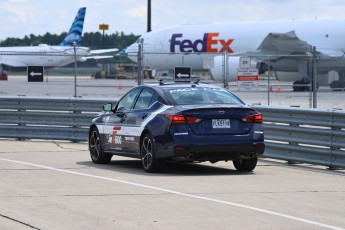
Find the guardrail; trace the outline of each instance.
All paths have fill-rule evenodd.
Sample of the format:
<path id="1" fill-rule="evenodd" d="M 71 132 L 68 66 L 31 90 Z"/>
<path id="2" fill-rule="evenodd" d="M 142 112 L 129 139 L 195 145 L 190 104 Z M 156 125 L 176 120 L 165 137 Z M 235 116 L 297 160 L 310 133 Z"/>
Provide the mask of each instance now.
<path id="1" fill-rule="evenodd" d="M 328 166 L 330 169 L 345 168 L 345 111 L 335 109 L 323 110 L 288 107 L 281 108 L 265 106 L 254 106 L 254 108 L 261 112 L 264 118 L 264 130 L 266 147 L 264 157 L 286 160 L 290 163 L 296 163 L 300 162 Z"/>
<path id="2" fill-rule="evenodd" d="M 285 107 L 253 106 L 264 115 L 264 128 L 266 148 L 264 157 L 285 160 L 290 163 L 301 162 L 327 166 L 331 169 L 341 168 L 345 168 L 345 112 L 333 109 L 327 110 L 307 109 L 301 108 Z M 87 140 L 87 133 L 90 122 L 95 115 L 102 110 L 102 105 L 112 100 L 110 99 L 92 99 L 68 97 L 34 97 L 19 96 L 15 97 L 0 97 L 0 137 L 4 138 L 31 139 L 69 140 L 74 142 Z"/>
<path id="3" fill-rule="evenodd" d="M 91 99 L 68 97 L 33 97 L 19 96 L 17 97 L 0 97 L 0 137 L 8 138 L 27 139 L 46 139 L 80 141 L 86 141 L 88 128 L 93 117 L 102 110 L 102 105 L 111 100 L 99 99 Z"/>

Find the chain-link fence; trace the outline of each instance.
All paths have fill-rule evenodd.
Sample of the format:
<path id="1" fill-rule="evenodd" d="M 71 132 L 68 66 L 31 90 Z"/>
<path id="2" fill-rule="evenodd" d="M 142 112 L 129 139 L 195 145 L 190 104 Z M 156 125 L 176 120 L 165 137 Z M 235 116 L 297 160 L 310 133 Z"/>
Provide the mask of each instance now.
<path id="1" fill-rule="evenodd" d="M 5 96 L 21 95 L 34 96 L 65 96 L 115 98 L 119 98 L 131 88 L 139 84 L 156 83 L 159 79 L 171 80 L 175 77 L 174 67 L 191 67 L 192 76 L 200 78 L 200 81 L 215 84 L 227 88 L 236 94 L 248 104 L 255 104 L 281 106 L 292 106 L 345 109 L 345 103 L 343 99 L 345 92 L 337 87 L 331 88 L 333 82 L 342 82 L 339 72 L 335 71 L 336 67 L 329 63 L 329 68 L 326 72 L 321 60 L 315 59 L 311 56 L 296 55 L 292 56 L 261 56 L 241 57 L 229 55 L 225 53 L 212 54 L 190 53 L 181 54 L 161 53 L 147 53 L 143 52 L 141 56 L 134 58 L 141 60 L 140 65 L 126 60 L 120 62 L 117 58 L 98 60 L 89 59 L 83 62 L 72 63 L 61 67 L 44 67 L 43 82 L 28 82 L 28 67 L 14 67 L 3 65 L 0 77 L 0 95 Z M 9 53 L 4 54 L 0 53 L 0 60 L 8 59 Z M 40 58 L 37 54 L 29 58 L 38 59 L 37 64 Z M 238 69 L 245 70 L 242 76 L 238 73 Z M 313 79 L 317 82 L 314 86 L 317 90 L 313 91 Z"/>
<path id="2" fill-rule="evenodd" d="M 227 88 L 236 94 L 248 104 L 258 104 L 265 105 L 319 108 L 334 108 L 345 109 L 345 103 L 343 100 L 345 85 L 344 73 L 335 70 L 341 70 L 343 65 L 345 65 L 345 59 L 340 58 L 323 59 L 317 56 L 315 52 L 308 55 L 303 55 L 299 54 L 283 56 L 279 55 L 260 56 L 254 53 L 245 57 L 230 55 L 226 53 L 186 53 L 182 54 L 160 53 L 148 53 L 144 51 L 141 58 L 142 58 L 143 73 L 151 70 L 152 77 L 147 77 L 143 74 L 143 83 L 153 82 L 153 79 L 173 79 L 176 75 L 173 67 L 190 67 L 192 70 L 192 76 L 199 78 L 203 81 L 221 86 Z M 147 66 L 152 66 L 152 60 L 156 60 L 163 68 L 156 70 L 159 66 L 147 69 Z M 169 65 L 170 70 L 166 70 Z"/>

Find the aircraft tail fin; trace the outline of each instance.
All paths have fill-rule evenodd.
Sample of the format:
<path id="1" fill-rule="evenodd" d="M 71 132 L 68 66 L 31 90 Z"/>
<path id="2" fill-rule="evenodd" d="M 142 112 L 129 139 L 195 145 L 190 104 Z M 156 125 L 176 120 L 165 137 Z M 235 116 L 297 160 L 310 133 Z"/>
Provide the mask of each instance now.
<path id="1" fill-rule="evenodd" d="M 64 40 L 58 45 L 63 46 L 73 46 L 73 42 L 77 42 L 76 43 L 77 46 L 81 46 L 82 35 L 84 22 L 86 11 L 86 7 L 81 7 L 83 8 L 80 8 L 76 16 L 68 33 Z"/>

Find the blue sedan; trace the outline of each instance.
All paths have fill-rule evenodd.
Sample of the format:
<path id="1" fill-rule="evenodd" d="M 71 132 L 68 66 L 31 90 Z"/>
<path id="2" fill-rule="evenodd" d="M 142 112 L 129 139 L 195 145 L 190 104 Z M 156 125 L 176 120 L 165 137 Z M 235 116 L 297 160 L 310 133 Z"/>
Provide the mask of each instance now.
<path id="1" fill-rule="evenodd" d="M 138 86 L 133 88 L 114 105 L 110 103 L 103 106 L 103 112 L 93 119 L 89 131 L 89 147 L 91 159 L 95 164 L 102 164 L 109 163 L 113 155 L 129 157 L 141 159 L 142 165 L 146 172 L 156 172 L 162 169 L 166 161 L 200 162 L 209 161 L 213 163 L 219 161 L 233 161 L 234 166 L 237 170 L 246 172 L 254 170 L 257 164 L 258 157 L 264 153 L 264 138 L 262 122 L 262 115 L 248 106 L 234 94 L 220 87 L 212 85 L 192 83 L 184 84 L 167 84 L 163 84 Z"/>

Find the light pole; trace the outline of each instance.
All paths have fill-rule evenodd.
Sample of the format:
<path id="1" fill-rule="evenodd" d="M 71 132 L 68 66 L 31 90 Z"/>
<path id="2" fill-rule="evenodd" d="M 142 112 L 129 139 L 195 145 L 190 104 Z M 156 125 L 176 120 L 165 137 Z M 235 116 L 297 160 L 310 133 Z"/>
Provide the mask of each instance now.
<path id="1" fill-rule="evenodd" d="M 74 53 L 74 59 L 75 57 L 74 63 L 75 61 L 74 65 L 75 69 L 74 84 L 74 97 L 77 97 L 77 59 L 76 46 L 76 42 L 73 42 L 72 45 L 73 45 Z"/>
<path id="2" fill-rule="evenodd" d="M 102 30 L 103 32 L 102 47 L 104 50 L 105 46 L 105 30 L 109 30 L 109 24 L 108 24 L 102 23 L 104 24 L 99 24 L 99 30 Z M 105 68 L 104 61 L 100 62 L 102 63 L 102 72 L 101 70 L 102 76 L 105 76 L 106 73 Z"/>
<path id="3" fill-rule="evenodd" d="M 151 0 L 148 0 L 148 4 L 147 17 L 147 32 L 150 32 L 151 30 Z"/>
<path id="4" fill-rule="evenodd" d="M 109 30 L 109 24 L 103 24 L 105 23 L 99 25 L 99 30 L 102 30 L 103 32 L 102 46 L 104 46 L 101 48 L 105 48 L 105 30 Z"/>

